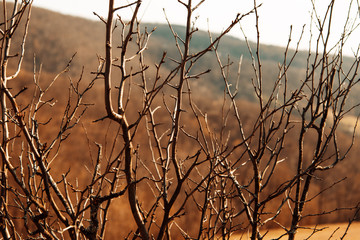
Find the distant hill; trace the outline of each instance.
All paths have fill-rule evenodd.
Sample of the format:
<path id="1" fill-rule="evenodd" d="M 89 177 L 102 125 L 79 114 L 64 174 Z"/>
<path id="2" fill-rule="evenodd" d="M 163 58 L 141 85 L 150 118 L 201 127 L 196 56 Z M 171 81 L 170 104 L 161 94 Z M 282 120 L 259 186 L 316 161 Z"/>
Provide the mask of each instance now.
<path id="1" fill-rule="evenodd" d="M 73 54 L 78 52 L 71 70 L 74 75 L 81 71 L 82 66 L 85 66 L 85 77 L 91 72 L 96 70 L 98 64 L 97 55 L 103 55 L 104 49 L 104 24 L 100 21 L 93 21 L 77 17 L 65 15 L 39 8 L 34 7 L 32 13 L 29 35 L 27 41 L 25 62 L 24 66 L 27 71 L 33 71 L 34 55 L 38 70 L 41 63 L 42 65 L 42 70 L 51 73 L 57 73 L 63 69 Z M 251 57 L 246 43 L 242 40 L 228 36 L 221 41 L 219 50 L 223 59 L 227 60 L 228 55 L 233 63 L 231 71 L 231 80 L 235 82 L 237 71 L 239 58 L 243 55 L 243 62 L 241 70 L 239 97 L 254 100 L 253 89 L 251 85 L 251 80 L 254 76 L 253 70 L 251 64 Z M 166 51 L 168 58 L 180 58 L 174 43 L 174 38 L 168 26 L 163 24 L 149 24 L 143 23 L 143 27 L 147 26 L 150 30 L 156 26 L 156 30 L 151 37 L 148 49 L 146 53 L 148 64 L 152 65 L 160 60 L 163 52 Z M 263 65 L 265 92 L 271 90 L 272 84 L 278 75 L 278 64 L 283 62 L 284 52 L 284 48 L 275 46 L 261 45 L 261 57 Z M 295 87 L 299 81 L 304 78 L 306 63 L 307 52 L 299 52 L 288 73 L 290 88 Z M 200 84 L 205 85 L 210 88 L 216 89 L 220 94 L 223 90 L 223 82 L 217 70 L 217 73 L 213 72 L 198 80 Z M 204 48 L 209 44 L 209 37 L 207 32 L 199 31 L 193 36 L 191 47 L 191 51 L 195 52 Z M 218 65 L 212 52 L 201 60 L 196 66 L 195 71 L 199 69 L 218 69 Z M 183 26 L 172 26 L 181 37 L 185 30 Z M 344 58 L 344 65 L 349 67 L 352 62 L 352 58 Z M 251 48 L 255 47 L 255 43 L 250 43 Z"/>
<path id="2" fill-rule="evenodd" d="M 77 56 L 74 62 L 72 70 L 80 70 L 82 66 L 86 66 L 87 71 L 96 66 L 97 62 L 96 53 L 101 54 L 103 44 L 104 30 L 101 23 L 71 16 L 64 15 L 44 9 L 33 7 L 31 21 L 26 45 L 25 68 L 29 71 L 33 70 L 34 55 L 38 67 L 42 63 L 42 70 L 51 73 L 57 73 L 62 70 L 75 52 L 77 52 Z"/>

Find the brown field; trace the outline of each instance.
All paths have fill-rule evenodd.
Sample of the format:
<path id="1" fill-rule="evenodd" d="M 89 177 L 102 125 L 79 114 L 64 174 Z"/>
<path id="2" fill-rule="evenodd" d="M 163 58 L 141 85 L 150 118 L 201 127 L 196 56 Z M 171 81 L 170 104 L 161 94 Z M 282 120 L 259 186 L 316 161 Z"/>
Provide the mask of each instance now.
<path id="1" fill-rule="evenodd" d="M 330 224 L 320 225 L 316 226 L 317 231 L 315 234 L 314 231 L 315 226 L 308 226 L 303 229 L 299 230 L 298 234 L 297 234 L 295 239 L 298 240 L 311 239 L 324 240 L 330 239 L 335 240 L 341 239 L 349 223 L 338 223 L 336 224 Z M 342 239 L 349 240 L 353 240 L 360 239 L 360 222 L 356 222 L 351 224 L 346 236 Z M 264 238 L 265 240 L 278 239 L 281 235 L 285 233 L 282 229 L 272 229 L 274 230 L 269 230 L 268 234 Z M 246 239 L 251 239 L 245 234 L 243 235 L 235 235 L 231 238 L 232 240 L 239 239 L 245 240 Z M 281 239 L 285 240 L 288 238 L 284 235 Z M 310 237 L 313 232 L 314 234 L 311 238 Z"/>

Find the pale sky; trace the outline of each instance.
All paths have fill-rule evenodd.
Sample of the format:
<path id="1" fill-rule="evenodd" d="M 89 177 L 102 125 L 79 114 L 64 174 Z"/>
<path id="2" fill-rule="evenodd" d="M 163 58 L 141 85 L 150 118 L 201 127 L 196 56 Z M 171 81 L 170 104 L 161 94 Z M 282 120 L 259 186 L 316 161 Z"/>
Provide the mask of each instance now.
<path id="1" fill-rule="evenodd" d="M 290 26 L 293 25 L 293 40 L 291 45 L 294 49 L 297 40 L 302 30 L 302 26 L 306 24 L 305 33 L 301 47 L 303 49 L 307 49 L 309 41 L 310 15 L 312 8 L 311 0 L 257 0 L 257 4 L 264 4 L 259 8 L 260 22 L 260 39 L 261 43 L 285 46 L 289 35 Z M 207 0 L 194 14 L 199 16 L 196 25 L 203 30 L 208 30 L 208 26 L 212 32 L 219 32 L 234 19 L 237 13 L 245 13 L 253 8 L 254 0 Z M 105 18 L 107 14 L 108 0 L 34 0 L 34 5 L 46 8 L 63 13 L 73 15 L 89 18 L 94 20 L 98 19 L 93 14 L 94 11 Z M 140 15 L 143 22 L 164 23 L 165 19 L 163 7 L 171 23 L 184 25 L 186 13 L 184 7 L 175 0 L 143 0 L 142 11 Z M 342 32 L 349 7 L 350 0 L 337 0 L 335 3 L 335 8 L 332 32 L 334 39 L 339 39 Z M 256 36 L 254 15 L 245 18 L 241 23 L 249 40 L 255 40 Z M 347 48 L 344 50 L 346 54 L 353 55 L 351 51 L 356 51 L 360 42 L 360 29 L 358 29 L 348 41 Z M 359 24 L 360 20 L 358 10 L 358 0 L 354 0 L 351 10 L 351 20 Z M 316 4 L 319 16 L 323 14 L 330 0 L 313 0 Z M 244 38 L 239 26 L 230 33 L 242 39 Z M 125 0 L 118 0 L 114 2 L 119 6 L 133 1 Z M 117 13 L 125 18 L 131 10 L 127 9 Z M 200 0 L 192 0 L 196 3 Z"/>

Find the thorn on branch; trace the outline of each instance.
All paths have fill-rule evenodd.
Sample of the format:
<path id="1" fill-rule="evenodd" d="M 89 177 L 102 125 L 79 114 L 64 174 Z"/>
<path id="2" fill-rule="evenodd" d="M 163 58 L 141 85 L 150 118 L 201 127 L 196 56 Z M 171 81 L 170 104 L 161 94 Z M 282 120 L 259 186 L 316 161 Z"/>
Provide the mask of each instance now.
<path id="1" fill-rule="evenodd" d="M 98 123 L 96 122 L 102 121 L 108 118 L 109 118 L 109 116 L 105 116 L 101 118 L 93 121 L 93 123 Z"/>
<path id="2" fill-rule="evenodd" d="M 20 95 L 20 94 L 28 89 L 26 86 L 22 88 L 18 93 L 13 96 L 14 98 L 15 100 L 16 98 L 16 97 Z"/>
<path id="3" fill-rule="evenodd" d="M 103 17 L 99 15 L 95 12 L 92 13 L 99 18 L 103 23 L 107 24 L 107 22 Z"/>

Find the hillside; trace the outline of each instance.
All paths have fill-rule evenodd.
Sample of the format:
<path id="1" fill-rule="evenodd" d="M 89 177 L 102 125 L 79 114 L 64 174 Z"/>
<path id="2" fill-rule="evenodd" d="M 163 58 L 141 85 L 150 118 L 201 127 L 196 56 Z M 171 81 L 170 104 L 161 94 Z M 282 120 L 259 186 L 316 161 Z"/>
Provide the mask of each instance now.
<path id="1" fill-rule="evenodd" d="M 77 51 L 77 55 L 70 72 L 75 76 L 80 72 L 81 67 L 85 65 L 85 76 L 96 69 L 98 64 L 97 55 L 103 56 L 104 24 L 99 21 L 92 21 L 72 16 L 68 16 L 35 7 L 32 14 L 32 21 L 27 45 L 26 70 L 32 71 L 33 56 L 35 53 L 37 64 L 42 64 L 43 71 L 54 74 L 62 70 L 70 57 Z M 228 56 L 234 63 L 230 72 L 237 72 L 237 60 L 243 55 L 239 92 L 239 98 L 245 99 L 244 104 L 250 106 L 244 106 L 244 117 L 250 125 L 254 117 L 251 112 L 252 104 L 245 102 L 254 100 L 253 89 L 250 79 L 254 77 L 251 65 L 251 57 L 246 43 L 242 40 L 227 36 L 221 42 L 219 47 L 221 55 L 225 60 Z M 167 52 L 167 57 L 176 59 L 180 58 L 174 45 L 174 38 L 168 26 L 143 23 L 149 31 L 156 27 L 155 31 L 151 36 L 148 48 L 146 52 L 146 60 L 149 65 L 159 62 L 163 52 Z M 261 45 L 261 57 L 263 62 L 264 76 L 264 83 L 269 83 L 267 90 L 271 90 L 272 83 L 278 76 L 278 64 L 283 62 L 284 48 L 275 46 Z M 301 81 L 305 72 L 307 52 L 299 52 L 292 65 L 292 69 L 288 72 L 290 88 Z M 223 92 L 224 86 L 218 71 L 214 71 L 199 80 L 199 85 L 219 93 L 220 98 Z M 193 39 L 191 47 L 193 52 L 205 48 L 209 42 L 208 32 L 198 31 Z M 213 54 L 209 54 L 197 64 L 198 68 L 207 69 L 219 69 Z M 350 165 L 344 165 L 344 169 L 339 171 L 338 179 L 346 173 L 350 173 L 348 181 L 357 176 L 358 168 Z M 344 195 L 344 202 L 352 202 L 356 199 L 356 195 Z M 174 29 L 180 36 L 185 32 L 184 27 L 175 25 Z M 352 58 L 344 57 L 345 68 L 349 68 L 352 62 Z M 102 94 L 93 94 L 92 103 L 96 100 L 103 101 L 98 97 Z M 101 117 L 97 109 L 92 117 L 97 118 Z M 203 104 L 208 109 L 208 99 L 202 99 Z M 351 152 L 350 157 L 356 156 L 357 149 Z M 214 95 L 212 101 L 216 102 L 218 97 Z M 350 102 L 356 102 L 358 97 L 354 97 Z M 237 75 L 233 74 L 232 78 L 236 79 Z M 255 43 L 251 43 L 251 47 L 255 47 Z M 343 134 L 340 138 L 346 138 Z"/>
<path id="2" fill-rule="evenodd" d="M 11 137 L 3 143 L 11 145 L 10 158 L 23 181 L 24 166 L 29 162 L 25 175 L 32 173 L 27 185 L 14 183 L 14 190 L 10 193 L 22 201 L 33 201 L 17 192 L 34 182 L 35 193 L 46 205 L 50 192 L 63 191 L 71 207 L 63 209 L 61 203 L 62 195 L 56 193 L 60 208 L 52 208 L 51 217 L 73 211 L 76 216 L 64 221 L 65 231 L 73 231 L 66 224 L 80 228 L 79 232 L 86 233 L 82 227 L 99 218 L 105 223 L 109 221 L 105 231 L 108 239 L 137 237 L 139 230 L 130 216 L 135 210 L 128 206 L 136 203 L 154 236 L 161 227 L 161 217 L 168 213 L 174 214 L 169 221 L 169 231 L 173 223 L 180 227 L 171 234 L 175 239 L 185 232 L 196 237 L 200 221 L 208 231 L 220 235 L 217 225 L 235 232 L 243 233 L 249 229 L 250 212 L 262 203 L 259 223 L 268 228 L 288 225 L 294 204 L 306 202 L 301 221 L 303 225 L 345 221 L 354 216 L 354 207 L 360 199 L 358 176 L 360 169 L 358 162 L 360 148 L 356 144 L 349 153 L 346 148 L 354 144 L 350 134 L 332 129 L 332 120 L 337 127 L 337 120 L 327 118 L 323 122 L 321 109 L 336 110 L 346 92 L 338 87 L 324 84 L 311 97 L 315 103 L 307 99 L 306 91 L 314 89 L 307 85 L 296 93 L 293 102 L 285 103 L 275 100 L 265 107 L 257 102 L 252 83 L 254 72 L 246 42 L 232 37 L 225 37 L 219 44 L 220 57 L 224 60 L 230 58 L 229 82 L 236 83 L 238 61 L 243 55 L 238 98 L 224 97 L 224 85 L 214 53 L 210 52 L 190 71 L 199 72 L 210 68 L 211 72 L 198 78 L 182 79 L 185 87 L 179 87 L 182 76 L 176 72 L 172 81 L 167 81 L 166 75 L 180 58 L 169 27 L 164 25 L 143 24 L 149 31 L 156 27 L 145 53 L 146 74 L 130 75 L 124 79 L 124 95 L 113 96 L 118 115 L 112 117 L 104 103 L 104 73 L 84 92 L 98 66 L 98 59 L 104 55 L 104 23 L 63 15 L 34 7 L 27 41 L 24 68 L 19 76 L 2 90 L 10 90 L 16 103 L 7 108 L 2 125 L 11 124 Z M 285 48 L 263 45 L 261 49 L 265 101 L 277 78 Z M 306 52 L 300 52 L 288 73 L 289 92 L 302 81 L 306 70 Z M 208 33 L 199 31 L 192 38 L 190 53 L 204 49 L 209 43 Z M 295 200 L 296 187 L 304 188 L 303 179 L 312 179 L 305 201 Z M 113 61 L 113 86 L 108 92 L 121 93 L 117 67 Z M 77 53 L 69 71 L 53 82 L 54 76 L 64 68 L 75 52 Z M 38 205 L 30 204 L 27 214 L 27 207 L 12 207 L 12 212 L 19 209 L 28 215 L 39 210 Z M 159 74 L 156 70 L 164 51 L 168 54 Z M 139 192 L 133 200 L 122 195 L 135 189 Z M 341 96 L 326 98 L 328 105 L 322 103 L 322 96 L 333 92 Z M 300 111 L 305 123 L 310 118 L 316 119 L 306 127 L 301 128 Z M 183 26 L 172 26 L 180 36 L 185 33 Z M 351 58 L 344 58 L 344 68 L 350 68 Z M 19 212 L 16 216 L 15 224 L 24 224 Z M 308 113 L 299 104 L 311 102 Z M 349 103 L 357 102 L 357 88 Z M 140 67 L 129 62 L 129 72 Z M 26 126 L 31 130 L 29 136 L 23 133 Z M 82 82 L 76 82 L 83 68 Z M 120 38 L 120 26 L 114 33 Z M 44 96 L 42 91 L 50 84 L 49 89 Z M 44 223 L 51 223 L 56 221 L 44 219 Z M 319 155 L 318 165 L 312 165 Z M 256 188 L 262 189 L 256 197 Z M 49 180 L 54 182 L 52 186 L 47 185 Z M 20 32 L 15 43 L 20 41 Z M 184 66 L 193 64 L 185 61 Z M 34 60 L 36 68 L 33 76 Z M 169 211 L 161 212 L 169 206 Z M 352 124 L 357 120 L 350 118 Z M 81 223 L 76 219 L 80 215 Z"/>
<path id="3" fill-rule="evenodd" d="M 61 71 L 75 52 L 77 53 L 73 66 L 71 70 L 74 75 L 78 74 L 84 65 L 86 76 L 97 68 L 98 64 L 97 55 L 102 56 L 104 51 L 103 47 L 104 37 L 104 24 L 99 21 L 93 21 L 71 16 L 67 16 L 54 12 L 38 8 L 33 8 L 31 25 L 27 43 L 25 62 L 25 68 L 29 71 L 33 71 L 34 55 L 38 68 L 42 63 L 42 70 L 51 73 L 57 73 Z M 232 37 L 224 37 L 220 44 L 219 50 L 224 60 L 226 60 L 228 56 L 233 63 L 230 72 L 236 73 L 240 56 L 243 56 L 240 81 L 241 87 L 238 97 L 253 100 L 251 81 L 249 81 L 253 76 L 253 70 L 251 64 L 251 57 L 246 43 L 242 40 Z M 143 23 L 149 30 L 156 27 L 156 31 L 152 34 L 146 54 L 148 64 L 152 64 L 159 61 L 164 51 L 167 52 L 168 59 L 172 58 L 176 60 L 179 56 L 174 45 L 174 38 L 168 26 L 159 24 L 157 25 Z M 261 45 L 261 58 L 263 63 L 264 75 L 264 83 L 270 83 L 265 86 L 265 90 L 270 90 L 271 83 L 278 77 L 278 64 L 283 62 L 284 52 L 284 48 L 273 46 Z M 307 52 L 299 52 L 292 64 L 292 68 L 288 72 L 290 89 L 298 83 L 305 76 L 301 75 L 305 72 Z M 222 94 L 223 84 L 220 76 L 215 72 L 205 75 L 206 80 L 200 78 L 199 82 L 209 88 L 219 89 L 216 91 Z M 207 32 L 200 31 L 193 37 L 191 47 L 193 52 L 205 48 L 209 43 L 209 37 Z M 194 71 L 198 68 L 205 69 L 218 69 L 218 64 L 212 54 L 208 54 L 195 66 Z M 175 31 L 181 36 L 184 32 L 184 27 L 180 26 L 173 26 Z M 344 62 L 345 68 L 348 68 L 352 62 L 351 58 L 345 57 Z M 234 80 L 238 77 L 234 74 L 229 78 Z M 251 47 L 255 47 L 254 43 L 251 43 Z M 117 36 L 121 37 L 119 31 Z M 290 51 L 290 56 L 293 51 Z"/>

